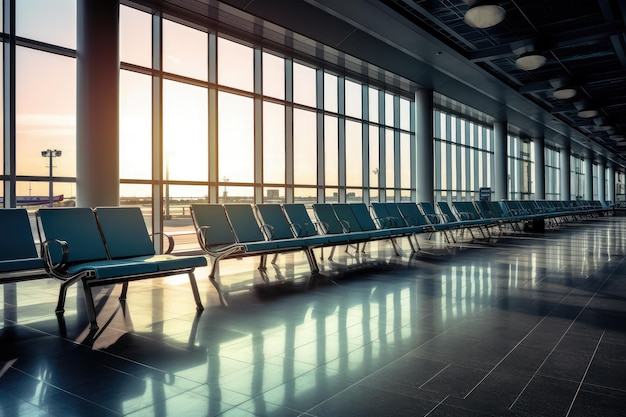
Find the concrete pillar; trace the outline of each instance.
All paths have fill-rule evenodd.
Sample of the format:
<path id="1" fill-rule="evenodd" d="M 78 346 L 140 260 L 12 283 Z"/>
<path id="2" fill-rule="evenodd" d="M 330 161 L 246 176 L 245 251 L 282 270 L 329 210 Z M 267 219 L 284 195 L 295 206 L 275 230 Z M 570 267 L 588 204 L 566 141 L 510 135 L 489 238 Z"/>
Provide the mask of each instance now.
<path id="1" fill-rule="evenodd" d="M 608 190 L 607 200 L 612 201 L 614 205 L 616 202 L 616 188 L 615 175 L 616 175 L 614 166 L 610 165 L 609 164 L 608 171 L 608 182 L 607 186 Z"/>
<path id="2" fill-rule="evenodd" d="M 119 140 L 118 136 L 119 118 L 118 114 L 119 66 L 118 28 L 119 24 L 119 0 L 78 0 L 77 5 L 77 171 L 77 205 L 81 207 L 90 207 L 119 204 Z"/>
<path id="3" fill-rule="evenodd" d="M 560 149 L 560 188 L 561 200 L 566 201 L 571 201 L 571 188 L 570 184 L 571 180 L 570 147 L 569 138 L 566 138 L 566 145 Z"/>
<path id="4" fill-rule="evenodd" d="M 539 137 L 537 138 L 533 138 L 534 146 L 534 159 L 535 181 L 535 188 L 534 199 L 541 200 L 545 200 L 545 141 L 543 137 Z"/>
<path id="5" fill-rule="evenodd" d="M 602 202 L 606 201 L 605 188 L 605 169 L 606 169 L 605 165 L 605 161 L 601 160 L 598 165 L 598 199 Z"/>
<path id="6" fill-rule="evenodd" d="M 507 164 L 508 160 L 507 153 L 507 123 L 502 121 L 496 121 L 493 126 L 494 130 L 494 176 L 495 180 L 494 187 L 494 200 L 498 201 L 501 200 L 508 199 L 508 173 Z"/>
<path id="7" fill-rule="evenodd" d="M 415 94 L 415 112 L 416 134 L 416 143 L 417 187 L 417 202 L 434 202 L 434 177 L 433 112 L 433 89 L 418 89 Z"/>
<path id="8" fill-rule="evenodd" d="M 593 162 L 591 157 L 587 156 L 584 161 L 585 170 L 584 183 L 585 183 L 584 190 L 584 200 L 593 200 Z"/>

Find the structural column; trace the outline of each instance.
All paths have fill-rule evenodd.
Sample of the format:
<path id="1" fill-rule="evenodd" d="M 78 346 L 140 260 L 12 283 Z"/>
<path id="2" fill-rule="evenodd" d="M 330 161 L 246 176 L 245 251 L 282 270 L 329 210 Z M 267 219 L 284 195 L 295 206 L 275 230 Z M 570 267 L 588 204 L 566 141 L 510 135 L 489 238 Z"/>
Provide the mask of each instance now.
<path id="1" fill-rule="evenodd" d="M 77 169 L 77 206 L 90 207 L 119 204 L 119 140 L 118 136 L 119 118 L 118 114 L 119 64 L 118 28 L 119 24 L 119 0 L 78 0 L 77 5 Z"/>
<path id="2" fill-rule="evenodd" d="M 571 201 L 571 188 L 570 183 L 571 179 L 570 166 L 570 145 L 569 138 L 566 138 L 564 147 L 560 149 L 559 155 L 560 157 L 560 188 L 561 200 L 566 201 Z"/>
<path id="3" fill-rule="evenodd" d="M 545 194 L 545 141 L 543 137 L 533 138 L 534 145 L 534 153 L 535 187 L 534 198 L 538 200 L 545 200 Z"/>
<path id="4" fill-rule="evenodd" d="M 498 201 L 508 199 L 508 180 L 507 157 L 507 123 L 502 121 L 496 121 L 493 126 L 494 130 L 494 176 L 495 180 L 494 189 L 494 200 Z"/>
<path id="5" fill-rule="evenodd" d="M 593 162 L 591 156 L 588 155 L 584 160 L 585 172 L 585 176 L 584 200 L 593 200 Z"/>
<path id="6" fill-rule="evenodd" d="M 416 148 L 417 198 L 417 202 L 434 202 L 434 177 L 433 114 L 433 89 L 418 89 L 415 94 L 415 116 Z"/>
<path id="7" fill-rule="evenodd" d="M 598 165 L 598 198 L 601 202 L 605 202 L 606 200 L 605 189 L 605 163 L 602 159 Z"/>

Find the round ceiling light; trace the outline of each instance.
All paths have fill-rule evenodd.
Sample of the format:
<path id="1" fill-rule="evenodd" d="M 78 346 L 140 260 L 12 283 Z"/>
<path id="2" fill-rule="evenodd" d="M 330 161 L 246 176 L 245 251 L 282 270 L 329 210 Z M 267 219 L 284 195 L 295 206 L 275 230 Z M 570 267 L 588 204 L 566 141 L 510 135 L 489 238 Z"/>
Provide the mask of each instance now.
<path id="1" fill-rule="evenodd" d="M 471 5 L 464 18 L 466 24 L 476 28 L 486 28 L 494 26 L 503 21 L 506 13 L 504 9 L 498 5 L 494 4 L 485 4 L 479 1 Z"/>
<path id="2" fill-rule="evenodd" d="M 536 52 L 526 52 L 519 56 L 516 60 L 516 65 L 519 69 L 523 70 L 528 71 L 534 70 L 539 68 L 545 64 L 546 60 L 545 56 L 542 55 Z"/>
<path id="3" fill-rule="evenodd" d="M 577 94 L 577 90 L 573 88 L 569 87 L 562 87 L 554 90 L 553 94 L 555 98 L 560 99 L 567 99 L 575 97 Z"/>
<path id="4" fill-rule="evenodd" d="M 585 110 L 581 110 L 577 113 L 579 117 L 584 118 L 590 118 L 594 117 L 598 115 L 598 111 L 594 109 L 583 109 Z"/>

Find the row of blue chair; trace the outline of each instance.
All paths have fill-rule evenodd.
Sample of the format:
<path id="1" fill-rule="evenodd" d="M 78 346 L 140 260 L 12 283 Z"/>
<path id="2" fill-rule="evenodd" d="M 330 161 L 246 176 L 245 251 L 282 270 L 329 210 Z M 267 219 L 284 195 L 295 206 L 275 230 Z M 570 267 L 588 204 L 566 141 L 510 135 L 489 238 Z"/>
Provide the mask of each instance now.
<path id="1" fill-rule="evenodd" d="M 146 227 L 141 210 L 137 207 L 104 207 L 94 208 L 42 208 L 37 211 L 37 227 L 42 249 L 37 252 L 29 218 L 25 209 L 0 209 L 0 230 L 8 234 L 0 242 L 0 283 L 36 278 L 55 278 L 61 281 L 56 312 L 60 317 L 64 312 L 64 306 L 68 287 L 82 281 L 89 322 L 91 330 L 97 330 L 96 310 L 92 290 L 96 286 L 123 283 L 120 300 L 125 300 L 129 281 L 183 274 L 187 273 L 198 312 L 203 309 L 194 273 L 195 268 L 208 265 L 206 256 L 176 256 L 169 253 L 173 250 L 173 240 L 167 240 L 170 244 L 163 254 L 156 254 L 151 237 Z"/>

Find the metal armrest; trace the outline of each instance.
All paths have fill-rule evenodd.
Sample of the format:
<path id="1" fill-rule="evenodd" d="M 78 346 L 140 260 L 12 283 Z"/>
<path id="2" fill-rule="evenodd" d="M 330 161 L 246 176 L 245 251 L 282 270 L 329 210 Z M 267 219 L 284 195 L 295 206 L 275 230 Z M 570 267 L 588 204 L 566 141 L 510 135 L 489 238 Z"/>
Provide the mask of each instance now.
<path id="1" fill-rule="evenodd" d="M 174 248 L 175 242 L 172 236 L 169 235 L 163 232 L 156 232 L 151 235 L 153 239 L 154 242 L 154 236 L 159 235 L 161 235 L 167 238 L 168 244 L 167 250 L 163 253 L 168 254 L 172 252 Z"/>
<path id="2" fill-rule="evenodd" d="M 65 274 L 63 272 L 64 266 L 68 263 L 69 253 L 69 246 L 67 241 L 56 239 L 50 239 L 41 243 L 41 256 L 44 262 L 45 268 L 47 271 L 56 277 L 61 278 L 65 278 Z M 60 262 L 56 263 L 52 262 L 51 245 L 56 245 L 60 246 L 62 253 Z"/>
<path id="3" fill-rule="evenodd" d="M 269 240 L 273 240 L 273 239 L 275 232 L 275 228 L 270 224 L 262 224 L 260 227 L 261 230 L 267 238 Z"/>

